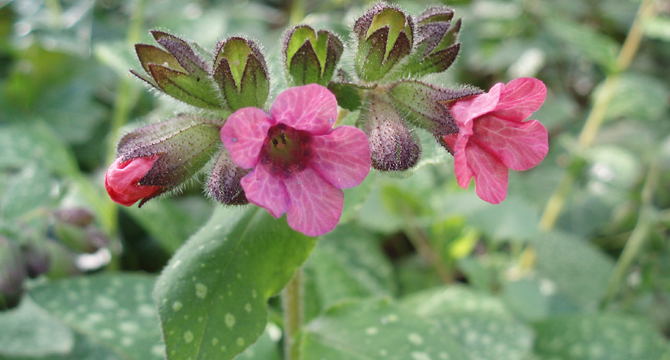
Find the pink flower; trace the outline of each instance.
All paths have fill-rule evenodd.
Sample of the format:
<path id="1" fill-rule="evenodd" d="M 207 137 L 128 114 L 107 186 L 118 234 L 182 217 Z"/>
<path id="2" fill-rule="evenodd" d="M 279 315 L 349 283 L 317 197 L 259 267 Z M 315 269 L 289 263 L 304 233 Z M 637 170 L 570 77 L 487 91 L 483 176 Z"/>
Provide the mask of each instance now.
<path id="1" fill-rule="evenodd" d="M 475 177 L 477 195 L 483 200 L 495 204 L 501 203 L 506 197 L 509 169 L 520 171 L 530 169 L 542 161 L 548 151 L 548 138 L 546 128 L 537 120 L 525 121 L 533 112 L 540 108 L 546 97 L 546 87 L 540 80 L 532 78 L 518 78 L 505 85 L 499 82 L 487 93 L 456 102 L 450 106 L 450 110 L 457 123 L 460 131 L 456 134 L 444 136 L 444 140 L 452 149 L 455 157 L 454 166 L 456 176 L 459 186 L 467 188 L 472 177 Z"/>
<path id="2" fill-rule="evenodd" d="M 140 180 L 144 177 L 158 159 L 157 155 L 149 157 L 139 157 L 124 161 L 122 156 L 118 157 L 106 172 L 105 181 L 105 187 L 111 199 L 120 204 L 126 206 L 130 206 L 140 199 L 150 196 L 161 190 L 163 186 L 145 186 L 139 185 Z"/>
<path id="3" fill-rule="evenodd" d="M 287 212 L 287 221 L 290 227 L 309 236 L 317 236 L 328 232 L 336 226 L 341 216 L 344 195 L 341 189 L 353 187 L 361 183 L 369 172 L 371 159 L 368 141 L 363 131 L 351 126 L 332 127 L 337 117 L 337 103 L 334 95 L 323 86 L 312 84 L 291 88 L 278 95 L 268 114 L 257 108 L 244 108 L 233 113 L 221 129 L 221 138 L 234 163 L 243 168 L 254 169 L 241 179 L 241 184 L 249 201 L 268 210 L 271 215 L 278 218 Z"/>

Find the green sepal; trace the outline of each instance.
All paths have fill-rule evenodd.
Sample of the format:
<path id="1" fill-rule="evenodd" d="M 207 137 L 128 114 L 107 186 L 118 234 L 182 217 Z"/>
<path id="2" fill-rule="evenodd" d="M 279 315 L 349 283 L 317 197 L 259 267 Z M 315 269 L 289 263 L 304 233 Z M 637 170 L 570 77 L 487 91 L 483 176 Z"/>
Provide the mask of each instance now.
<path id="1" fill-rule="evenodd" d="M 249 173 L 250 169 L 243 169 L 235 164 L 232 160 L 228 151 L 224 147 L 219 154 L 210 172 L 206 187 L 208 196 L 226 205 L 244 205 L 249 203 L 240 182 L 241 178 Z"/>
<path id="2" fill-rule="evenodd" d="M 188 74 L 170 69 L 161 65 L 153 64 L 149 64 L 150 74 L 156 82 L 158 86 L 162 91 L 178 100 L 197 107 L 218 110 L 224 108 L 222 98 L 214 86 L 209 77 L 204 78 L 194 77 Z"/>
<path id="3" fill-rule="evenodd" d="M 317 83 L 324 86 L 331 80 L 344 49 L 342 42 L 335 34 L 325 30 L 320 30 L 317 32 L 309 26 L 305 25 L 298 25 L 285 33 L 283 43 L 283 53 L 287 72 L 290 77 L 289 82 L 295 85 L 303 85 L 311 83 Z"/>
<path id="4" fill-rule="evenodd" d="M 246 107 L 254 107 L 263 108 L 268 97 L 270 87 L 267 66 L 260 50 L 254 42 L 238 37 L 233 37 L 218 43 L 215 61 L 213 77 L 220 90 L 224 95 L 229 106 L 234 111 Z"/>
<path id="5" fill-rule="evenodd" d="M 181 116 L 158 123 L 146 126 L 132 132 L 121 139 L 118 148 L 118 153 L 125 161 L 140 157 L 148 157 L 158 155 L 158 159 L 147 173 L 138 183 L 144 186 L 163 186 L 164 188 L 156 195 L 143 199 L 141 205 L 152 198 L 179 185 L 192 176 L 205 165 L 219 148 L 220 138 L 220 127 L 208 120 L 189 116 Z"/>
<path id="6" fill-rule="evenodd" d="M 354 29 L 358 43 L 358 47 L 355 59 L 355 68 L 359 77 L 366 82 L 397 79 L 397 76 L 387 75 L 398 62 L 410 54 L 414 42 L 413 23 L 411 18 L 398 9 L 382 2 L 373 7 L 356 21 Z M 387 77 L 392 79 L 383 79 Z"/>
<path id="7" fill-rule="evenodd" d="M 452 17 L 454 13 L 449 10 L 442 13 L 438 13 L 420 22 L 417 31 L 417 42 L 414 51 L 409 58 L 403 65 L 400 71 L 402 77 L 416 78 L 424 76 L 429 74 L 442 72 L 448 69 L 456 59 L 460 50 L 460 43 L 456 43 L 462 22 L 459 18 L 452 27 L 451 21 L 439 21 L 436 19 L 443 19 Z"/>
<path id="8" fill-rule="evenodd" d="M 310 42 L 306 41 L 299 49 L 292 58 L 288 68 L 290 77 L 293 85 L 298 86 L 313 83 L 318 83 L 320 79 L 321 69 L 317 56 Z"/>
<path id="9" fill-rule="evenodd" d="M 338 106 L 348 110 L 353 111 L 357 110 L 361 107 L 362 101 L 362 94 L 363 90 L 359 87 L 354 84 L 349 83 L 331 82 L 327 86 L 330 91 L 336 96 Z"/>
<path id="10" fill-rule="evenodd" d="M 407 122 L 417 127 L 427 130 L 435 135 L 441 136 L 456 133 L 458 132 L 458 127 L 447 107 L 448 102 L 479 94 L 482 91 L 472 88 L 465 88 L 456 90 L 446 89 L 424 83 L 414 80 L 405 80 L 390 85 L 388 91 L 389 98 L 397 110 Z"/>

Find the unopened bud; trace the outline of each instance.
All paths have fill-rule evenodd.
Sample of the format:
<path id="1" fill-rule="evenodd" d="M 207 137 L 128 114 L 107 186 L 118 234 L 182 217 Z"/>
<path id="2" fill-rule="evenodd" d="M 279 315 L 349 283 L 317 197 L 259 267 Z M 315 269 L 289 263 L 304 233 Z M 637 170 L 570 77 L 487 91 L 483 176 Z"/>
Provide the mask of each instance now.
<path id="1" fill-rule="evenodd" d="M 34 278 L 41 274 L 48 272 L 50 267 L 50 262 L 49 253 L 43 240 L 39 241 L 33 241 L 31 240 L 21 246 L 21 249 L 25 262 L 27 273 L 30 278 Z"/>
<path id="2" fill-rule="evenodd" d="M 131 70 L 132 73 L 153 86 L 176 99 L 197 107 L 212 109 L 228 109 L 227 104 L 219 92 L 211 76 L 209 67 L 205 61 L 196 53 L 188 42 L 175 36 L 159 31 L 152 31 L 153 38 L 168 51 L 152 45 L 136 44 L 136 53 L 148 77 Z"/>
<path id="3" fill-rule="evenodd" d="M 421 154 L 421 148 L 420 143 L 407 128 L 395 108 L 388 102 L 379 96 L 371 95 L 364 106 L 359 119 L 359 125 L 368 137 L 370 145 L 372 161 L 372 166 L 376 169 L 383 171 L 403 171 L 411 168 L 417 164 Z"/>
<path id="4" fill-rule="evenodd" d="M 388 92 L 389 97 L 394 106 L 406 121 L 415 126 L 429 131 L 435 135 L 446 135 L 458 132 L 457 124 L 450 113 L 446 104 L 451 101 L 479 94 L 482 92 L 476 88 L 447 89 L 413 80 L 405 80 L 390 85 Z"/>
<path id="5" fill-rule="evenodd" d="M 369 82 L 377 81 L 381 79 L 402 59 L 410 54 L 413 44 L 413 23 L 411 17 L 405 14 L 399 9 L 384 3 L 378 3 L 356 21 L 353 29 L 358 43 L 358 49 L 355 58 L 355 69 L 362 80 Z"/>
<path id="6" fill-rule="evenodd" d="M 344 49 L 342 41 L 334 34 L 325 30 L 320 30 L 317 32 L 311 27 L 307 25 L 300 25 L 291 29 L 284 35 L 283 46 L 283 53 L 286 67 L 292 85 L 297 86 L 316 83 L 326 86 L 330 81 Z"/>
<path id="7" fill-rule="evenodd" d="M 217 46 L 213 76 L 219 88 L 224 95 L 229 107 L 234 111 L 246 107 L 254 107 L 263 108 L 268 96 L 270 87 L 268 70 L 264 57 L 259 48 L 253 41 L 238 37 L 233 37 L 220 42 Z"/>
<path id="8" fill-rule="evenodd" d="M 192 176 L 206 164 L 218 148 L 220 127 L 208 120 L 189 116 L 180 116 L 163 122 L 146 126 L 134 131 L 122 138 L 118 146 L 118 159 L 107 172 L 106 185 L 112 199 L 123 205 L 130 206 L 137 200 L 142 199 L 140 206 L 150 199 L 176 187 Z M 138 162 L 137 169 L 125 172 L 120 171 L 121 166 L 128 162 Z M 125 202 L 118 201 L 112 196 L 113 192 L 122 195 L 128 194 L 132 196 Z M 146 189 L 146 193 L 140 192 Z"/>
<path id="9" fill-rule="evenodd" d="M 105 235 L 93 227 L 81 227 L 67 223 L 56 221 L 52 227 L 56 238 L 65 244 L 71 249 L 79 253 L 92 253 L 107 245 L 107 239 Z"/>
<path id="10" fill-rule="evenodd" d="M 23 282 L 26 278 L 27 274 L 23 257 L 18 248 L 12 241 L 0 235 L 0 310 L 15 307 L 19 302 L 20 298 L 23 293 Z"/>
<path id="11" fill-rule="evenodd" d="M 240 181 L 250 170 L 241 168 L 233 162 L 227 150 L 223 149 L 219 155 L 211 171 L 207 185 L 207 190 L 210 197 L 226 205 L 244 205 L 249 203 L 242 188 Z"/>
<path id="12" fill-rule="evenodd" d="M 57 221 L 59 221 L 79 226 L 84 227 L 92 223 L 94 219 L 93 213 L 89 210 L 85 208 L 77 207 L 72 208 L 64 208 L 58 209 L 54 211 L 54 216 Z"/>
<path id="13" fill-rule="evenodd" d="M 57 242 L 50 240 L 46 240 L 45 246 L 49 254 L 50 262 L 50 266 L 49 270 L 46 274 L 47 277 L 53 280 L 75 275 L 80 273 L 75 264 L 75 254 L 63 245 Z"/>
<path id="14" fill-rule="evenodd" d="M 461 26 L 461 18 L 452 24 L 453 14 L 453 9 L 443 6 L 436 6 L 428 9 L 421 14 L 417 20 L 416 38 L 415 51 L 400 71 L 404 77 L 418 77 L 432 73 L 438 73 L 446 70 L 456 59 L 460 49 L 460 43 L 456 42 Z"/>

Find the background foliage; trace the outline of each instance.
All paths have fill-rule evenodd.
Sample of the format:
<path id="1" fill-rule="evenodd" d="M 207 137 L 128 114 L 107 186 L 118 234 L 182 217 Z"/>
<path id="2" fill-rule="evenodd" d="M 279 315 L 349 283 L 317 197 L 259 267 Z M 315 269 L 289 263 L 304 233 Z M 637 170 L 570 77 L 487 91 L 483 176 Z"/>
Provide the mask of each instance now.
<path id="1" fill-rule="evenodd" d="M 550 131 L 550 152 L 541 165 L 525 173 L 511 173 L 507 201 L 493 207 L 456 185 L 451 157 L 428 137 L 421 162 L 411 175 L 372 173 L 362 185 L 347 192 L 341 225 L 316 241 L 298 236 L 257 208 L 223 210 L 201 195 L 201 178 L 187 185 L 179 195 L 150 202 L 141 209 L 116 207 L 102 189 L 104 171 L 113 159 L 116 140 L 130 129 L 189 109 L 165 97 L 153 94 L 127 71 L 141 68 L 133 53 L 133 42 L 151 43 L 148 29 L 168 29 L 209 48 L 228 35 L 249 35 L 263 44 L 273 76 L 271 98 L 285 87 L 278 39 L 288 24 L 299 21 L 332 30 L 348 40 L 349 26 L 368 4 L 357 0 L 236 1 L 0 0 L 0 287 L 18 277 L 24 262 L 49 263 L 47 275 L 22 282 L 25 293 L 18 307 L 0 314 L 0 359 L 162 359 L 167 351 L 170 359 L 232 358 L 240 351 L 239 359 L 282 359 L 283 322 L 277 293 L 304 259 L 305 326 L 295 341 L 303 359 L 669 359 L 670 313 L 670 125 L 668 110 L 670 103 L 670 2 L 656 1 L 639 24 L 644 40 L 625 70 L 618 58 L 641 3 L 627 0 L 526 1 L 449 1 L 463 21 L 461 56 L 450 70 L 428 80 L 441 85 L 473 84 L 484 89 L 520 76 L 540 77 L 549 89 L 545 104 L 535 115 Z M 89 208 L 95 219 L 85 230 L 62 233 L 56 209 Z M 605 92 L 610 92 L 601 127 L 589 130 L 584 125 Z M 547 220 L 549 199 L 565 201 L 554 227 Z M 403 8 L 416 15 L 433 1 L 398 1 Z M 174 277 L 175 288 L 159 283 L 152 299 L 156 276 L 168 264 L 163 278 Z M 267 240 L 258 229 L 271 227 L 279 237 Z M 211 323 L 199 311 L 220 310 Z M 94 241 L 93 231 L 104 239 L 104 247 Z M 173 320 L 159 329 L 159 316 Z M 264 302 L 269 299 L 268 325 Z"/>

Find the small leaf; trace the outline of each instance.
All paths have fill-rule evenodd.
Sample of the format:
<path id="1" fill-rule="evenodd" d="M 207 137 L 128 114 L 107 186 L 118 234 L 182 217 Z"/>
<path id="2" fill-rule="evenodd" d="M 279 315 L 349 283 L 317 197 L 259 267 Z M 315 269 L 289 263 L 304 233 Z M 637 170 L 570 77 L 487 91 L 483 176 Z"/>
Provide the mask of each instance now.
<path id="1" fill-rule="evenodd" d="M 255 342 L 265 329 L 267 318 L 266 300 L 280 291 L 300 265 L 304 262 L 314 246 L 316 239 L 307 237 L 290 229 L 284 220 L 276 220 L 264 210 L 256 207 L 250 207 L 244 210 L 217 207 L 209 222 L 182 247 L 171 260 L 158 280 L 154 295 L 158 307 L 169 360 L 182 359 L 231 359 Z"/>
<path id="2" fill-rule="evenodd" d="M 606 119 L 615 119 L 624 117 L 636 120 L 656 121 L 662 118 L 667 114 L 668 106 L 666 102 L 667 96 L 670 91 L 666 83 L 654 77 L 640 74 L 631 73 L 627 73 L 620 76 L 615 89 L 614 94 L 606 113 Z M 603 87 L 597 87 L 593 96 L 596 96 Z"/>
<path id="3" fill-rule="evenodd" d="M 599 359 L 616 360 L 670 360 L 670 348 L 665 338 L 654 329 L 652 325 L 644 321 L 628 317 L 612 315 L 580 315 L 556 317 L 536 324 L 537 336 L 535 353 L 544 358 L 562 360 L 595 360 Z"/>
<path id="4" fill-rule="evenodd" d="M 139 275 L 97 275 L 93 276 L 68 279 L 35 288 L 30 293 L 31 297 L 51 314 L 59 318 L 78 332 L 131 360 L 140 360 L 163 359 L 165 351 L 159 332 L 157 312 L 151 301 L 151 294 L 154 283 L 154 277 Z"/>
<path id="5" fill-rule="evenodd" d="M 460 343 L 472 359 L 522 360 L 531 353 L 534 335 L 532 329 L 528 326 L 515 319 L 498 298 L 481 292 L 473 291 L 463 286 L 452 286 L 433 289 L 412 295 L 403 301 L 403 305 L 428 320 L 434 321 L 440 324 L 444 330 L 452 334 Z"/>
<path id="6" fill-rule="evenodd" d="M 39 207 L 53 204 L 57 199 L 58 191 L 58 184 L 45 169 L 34 164 L 24 167 L 20 172 L 8 176 L 8 181 L 4 188 L 0 192 L 0 213 L 4 219 L 8 219 L 15 218 Z"/>
<path id="7" fill-rule="evenodd" d="M 343 303 L 330 308 L 326 313 L 310 322 L 305 327 L 300 340 L 296 345 L 301 348 L 302 360 L 341 359 L 352 360 L 367 359 L 371 360 L 394 359 L 404 359 L 423 360 L 427 359 L 444 360 L 463 360 L 470 359 L 459 344 L 455 342 L 451 336 L 436 325 L 386 300 L 368 300 Z"/>

